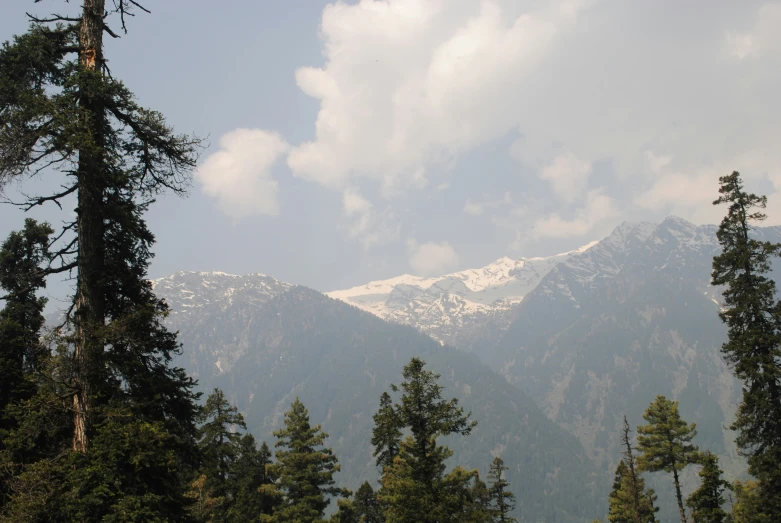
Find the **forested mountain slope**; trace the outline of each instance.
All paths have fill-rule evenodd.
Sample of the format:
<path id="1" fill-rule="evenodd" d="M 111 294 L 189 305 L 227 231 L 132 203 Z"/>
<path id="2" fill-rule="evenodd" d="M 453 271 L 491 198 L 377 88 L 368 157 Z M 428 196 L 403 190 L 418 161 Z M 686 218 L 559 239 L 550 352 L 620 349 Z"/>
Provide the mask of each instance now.
<path id="1" fill-rule="evenodd" d="M 280 427 L 283 413 L 297 396 L 307 405 L 314 423 L 321 423 L 330 436 L 329 442 L 343 466 L 339 481 L 354 489 L 364 480 L 378 477 L 369 441 L 380 394 L 400 379 L 402 367 L 414 356 L 420 356 L 441 375 L 447 397 L 458 397 L 479 424 L 470 436 L 450 440 L 456 453 L 452 461 L 485 471 L 494 455 L 499 455 L 510 468 L 508 477 L 519 499 L 518 512 L 528 521 L 586 521 L 604 512 L 605 480 L 597 476 L 579 441 L 549 420 L 529 397 L 479 361 L 479 357 L 446 347 L 409 327 L 391 324 L 349 305 L 308 289 L 275 284 L 265 276 L 245 276 L 243 288 L 250 294 L 236 301 L 235 291 L 223 293 L 222 299 L 212 295 L 208 307 L 195 305 L 173 313 L 170 323 L 180 331 L 180 339 L 186 349 L 183 364 L 199 371 L 202 390 L 220 386 L 245 415 L 250 430 L 259 438 L 272 442 L 272 431 Z M 172 276 L 181 286 L 158 280 L 155 291 L 173 303 L 201 288 L 234 288 L 239 280 L 227 275 L 211 273 L 186 273 Z M 220 372 L 219 361 L 233 361 Z M 268 288 L 277 290 L 269 297 Z"/>

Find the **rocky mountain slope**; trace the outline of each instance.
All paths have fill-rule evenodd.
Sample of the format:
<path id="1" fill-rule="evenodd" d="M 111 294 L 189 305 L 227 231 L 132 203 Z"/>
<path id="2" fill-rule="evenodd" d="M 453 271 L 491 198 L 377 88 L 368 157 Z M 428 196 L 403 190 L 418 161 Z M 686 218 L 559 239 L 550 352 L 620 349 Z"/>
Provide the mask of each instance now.
<path id="1" fill-rule="evenodd" d="M 349 289 L 327 292 L 327 296 L 344 301 L 388 321 L 417 328 L 440 342 L 466 348 L 476 339 L 483 338 L 483 329 L 489 323 L 500 331 L 508 326 L 512 318 L 512 310 L 555 266 L 586 251 L 598 242 L 594 242 L 578 249 L 552 256 L 514 259 L 505 256 L 484 267 L 449 274 L 439 277 L 427 278 L 405 275 L 386 280 L 376 281 Z"/>
<path id="2" fill-rule="evenodd" d="M 588 521 L 603 513 L 606 479 L 598 476 L 579 441 L 549 420 L 529 397 L 470 354 L 446 347 L 412 328 L 388 323 L 359 309 L 306 288 L 287 285 L 262 275 L 239 277 L 216 273 L 180 273 L 155 282 L 155 291 L 172 305 L 171 326 L 179 330 L 184 349 L 181 364 L 199 376 L 201 390 L 221 387 L 244 414 L 254 435 L 272 444 L 272 432 L 280 427 L 284 412 L 297 396 L 308 406 L 313 423 L 321 423 L 330 436 L 329 443 L 342 464 L 341 482 L 352 489 L 377 475 L 370 447 L 372 420 L 381 393 L 400 380 L 402 367 L 414 356 L 421 356 L 433 370 L 441 373 L 446 395 L 456 396 L 480 424 L 469 437 L 451 439 L 455 462 L 481 469 L 483 476 L 493 456 L 500 455 L 511 468 L 509 476 L 519 500 L 519 512 L 526 521 Z"/>
<path id="3" fill-rule="evenodd" d="M 715 226 L 697 226 L 672 216 L 660 224 L 622 224 L 608 237 L 581 256 L 563 261 L 548 273 L 516 309 L 515 318 L 497 343 L 486 345 L 480 356 L 509 380 L 527 390 L 551 419 L 579 439 L 591 457 L 609 472 L 619 460 L 619 426 L 625 413 L 633 427 L 642 422 L 642 412 L 659 393 L 680 401 L 681 415 L 698 426 L 697 444 L 720 455 L 722 464 L 732 478 L 745 473 L 745 464 L 735 451 L 734 436 L 728 429 L 740 396 L 740 385 L 724 363 L 719 350 L 727 335 L 718 315 L 722 293 L 709 285 L 712 256 L 719 252 Z M 756 236 L 773 241 L 781 241 L 781 227 L 757 229 Z M 674 506 L 673 500 L 665 498 L 667 482 L 663 483 L 660 504 Z"/>
<path id="4" fill-rule="evenodd" d="M 175 331 L 180 330 L 188 337 L 187 349 L 183 355 L 184 366 L 197 378 L 205 382 L 212 377 L 231 370 L 236 360 L 253 345 L 254 341 L 240 336 L 245 329 L 245 322 L 253 322 L 253 314 L 274 298 L 291 289 L 292 285 L 262 274 L 253 274 L 241 276 L 217 272 L 180 272 L 152 282 L 156 294 L 167 301 L 172 312 L 167 321 L 168 328 Z M 218 317 L 222 317 L 223 321 L 213 321 Z"/>
<path id="5" fill-rule="evenodd" d="M 734 435 L 727 429 L 740 398 L 740 386 L 722 360 L 720 350 L 727 333 L 718 316 L 722 290 L 709 286 L 712 257 L 719 252 L 715 225 L 698 226 L 672 216 L 661 223 L 623 223 L 606 238 L 580 251 L 552 261 L 516 303 L 504 312 L 476 318 L 467 336 L 452 335 L 443 326 L 463 317 L 425 306 L 421 291 L 410 293 L 406 303 L 371 311 L 409 325 L 475 353 L 507 379 L 531 395 L 550 419 L 575 436 L 602 470 L 608 474 L 619 460 L 618 429 L 625 413 L 633 426 L 643 422 L 642 413 L 656 395 L 662 394 L 680 401 L 682 415 L 699 426 L 698 444 L 719 454 L 732 478 L 745 472 L 745 462 L 736 455 Z M 781 242 L 781 227 L 765 227 L 753 231 L 758 238 Z M 351 302 L 372 289 L 371 285 L 331 294 Z M 450 296 L 430 283 L 428 294 L 446 298 Z M 664 503 L 668 494 L 664 484 L 658 487 Z M 396 310 L 404 311 L 400 319 L 392 317 Z M 427 314 L 412 314 L 423 309 Z"/>

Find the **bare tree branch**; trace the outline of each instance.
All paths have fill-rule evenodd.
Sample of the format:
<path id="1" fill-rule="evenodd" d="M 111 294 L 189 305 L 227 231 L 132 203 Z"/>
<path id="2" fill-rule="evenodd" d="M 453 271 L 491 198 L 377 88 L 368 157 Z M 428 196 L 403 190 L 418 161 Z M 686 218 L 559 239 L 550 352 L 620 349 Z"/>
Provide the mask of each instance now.
<path id="1" fill-rule="evenodd" d="M 36 23 L 49 23 L 65 21 L 66 22 L 80 22 L 81 18 L 68 17 L 57 14 L 53 14 L 50 18 L 40 18 L 27 12 L 25 13 L 27 17 L 32 21 Z"/>

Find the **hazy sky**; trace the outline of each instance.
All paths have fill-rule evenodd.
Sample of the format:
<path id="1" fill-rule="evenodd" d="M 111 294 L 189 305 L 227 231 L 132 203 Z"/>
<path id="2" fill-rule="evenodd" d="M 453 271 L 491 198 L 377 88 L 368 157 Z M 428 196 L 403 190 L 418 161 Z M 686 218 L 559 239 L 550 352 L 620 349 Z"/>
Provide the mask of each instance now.
<path id="1" fill-rule="evenodd" d="M 770 223 L 781 223 L 781 209 L 775 196 L 781 185 L 781 2 L 718 0 L 483 0 L 369 0 L 333 3 L 320 0 L 207 1 L 199 0 L 146 0 L 152 15 L 140 14 L 130 21 L 129 34 L 106 45 L 111 71 L 134 91 L 142 104 L 162 111 L 177 130 L 209 137 L 210 147 L 203 155 L 189 198 L 164 197 L 148 215 L 158 240 L 152 278 L 183 270 L 218 270 L 237 273 L 260 272 L 325 291 L 405 273 L 427 274 L 483 265 L 499 257 L 543 255 L 575 247 L 606 235 L 620 221 L 659 220 L 672 213 L 698 223 L 717 222 L 723 209 L 713 209 L 718 176 L 740 169 L 752 189 L 770 195 Z M 74 9 L 60 0 L 12 0 L 0 5 L 0 40 L 26 29 L 25 11 L 46 14 Z M 0 209 L 0 236 L 20 226 L 24 215 L 4 205 Z M 56 219 L 50 210 L 36 216 Z"/>

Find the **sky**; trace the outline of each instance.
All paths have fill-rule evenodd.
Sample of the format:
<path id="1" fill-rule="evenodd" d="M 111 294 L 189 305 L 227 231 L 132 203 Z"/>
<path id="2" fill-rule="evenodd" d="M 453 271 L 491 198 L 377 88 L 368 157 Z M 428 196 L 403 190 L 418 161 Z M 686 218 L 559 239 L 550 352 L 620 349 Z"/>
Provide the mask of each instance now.
<path id="1" fill-rule="evenodd" d="M 110 68 L 136 95 L 142 105 L 161 111 L 176 130 L 208 138 L 187 198 L 164 196 L 151 208 L 147 219 L 158 240 L 149 276 L 158 278 L 180 270 L 262 273 L 327 292 L 405 273 L 429 275 L 485 265 L 500 257 L 541 256 L 569 250 L 605 236 L 622 221 L 660 221 L 671 213 L 697 223 L 717 223 L 725 210 L 710 205 L 717 196 L 718 177 L 739 169 L 750 190 L 769 195 L 768 224 L 781 224 L 781 97 L 781 1 L 721 0 L 368 0 L 341 2 L 318 0 L 211 1 L 197 0 L 147 1 L 152 14 L 139 13 L 129 21 L 129 33 L 105 44 Z M 77 2 L 17 0 L 0 5 L 0 41 L 27 30 L 26 13 L 71 12 Z M 0 237 L 21 226 L 24 216 L 17 208 L 0 204 Z M 55 174 L 6 190 L 32 192 L 59 186 Z M 55 209 L 43 209 L 32 216 L 55 222 L 62 219 Z"/>

